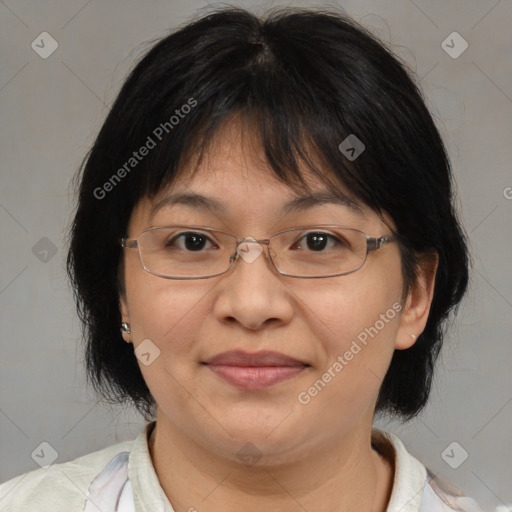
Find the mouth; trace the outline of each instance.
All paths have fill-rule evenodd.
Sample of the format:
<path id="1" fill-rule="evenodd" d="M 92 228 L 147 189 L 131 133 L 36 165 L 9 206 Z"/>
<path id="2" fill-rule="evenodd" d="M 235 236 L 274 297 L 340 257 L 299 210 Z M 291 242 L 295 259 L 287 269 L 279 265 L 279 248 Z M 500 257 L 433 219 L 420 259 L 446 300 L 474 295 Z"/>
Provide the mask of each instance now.
<path id="1" fill-rule="evenodd" d="M 218 355 L 202 363 L 218 376 L 236 387 L 246 390 L 261 390 L 290 379 L 298 375 L 311 366 L 304 362 L 280 353 L 267 351 L 255 353 L 249 353 L 242 351 L 230 351 Z"/>

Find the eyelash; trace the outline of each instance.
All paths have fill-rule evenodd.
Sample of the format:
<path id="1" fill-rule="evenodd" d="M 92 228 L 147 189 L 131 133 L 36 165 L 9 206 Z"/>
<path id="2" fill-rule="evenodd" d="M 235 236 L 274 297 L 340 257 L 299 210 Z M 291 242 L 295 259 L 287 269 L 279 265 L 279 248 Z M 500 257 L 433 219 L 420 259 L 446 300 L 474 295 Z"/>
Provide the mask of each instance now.
<path id="1" fill-rule="evenodd" d="M 337 245 L 346 245 L 346 242 L 332 234 L 327 232 L 315 231 L 302 233 L 299 239 L 298 237 L 291 246 L 296 246 L 297 244 L 302 245 L 301 241 L 305 239 L 309 236 L 313 235 L 317 235 L 325 237 L 333 241 Z M 206 240 L 211 244 L 213 243 L 212 239 L 204 233 L 198 232 L 184 232 L 176 235 L 166 242 L 165 247 L 172 247 L 175 242 L 180 239 L 185 240 L 187 236 L 192 236 L 196 235 Z M 185 250 L 186 248 L 181 247 L 179 248 Z"/>

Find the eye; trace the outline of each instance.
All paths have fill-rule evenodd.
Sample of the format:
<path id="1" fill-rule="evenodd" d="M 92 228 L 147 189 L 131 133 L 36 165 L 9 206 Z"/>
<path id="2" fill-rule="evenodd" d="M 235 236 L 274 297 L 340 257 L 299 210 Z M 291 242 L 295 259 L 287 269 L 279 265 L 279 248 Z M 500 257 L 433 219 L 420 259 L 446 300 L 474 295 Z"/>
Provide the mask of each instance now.
<path id="1" fill-rule="evenodd" d="M 176 247 L 183 250 L 198 252 L 205 248 L 208 249 L 215 248 L 210 239 L 205 234 L 197 232 L 184 232 L 176 235 L 166 242 L 165 247 Z"/>
<path id="2" fill-rule="evenodd" d="M 326 249 L 347 247 L 346 241 L 337 237 L 332 234 L 324 232 L 310 232 L 301 237 L 292 247 L 292 249 L 297 249 L 308 250 L 316 252 L 321 252 Z"/>

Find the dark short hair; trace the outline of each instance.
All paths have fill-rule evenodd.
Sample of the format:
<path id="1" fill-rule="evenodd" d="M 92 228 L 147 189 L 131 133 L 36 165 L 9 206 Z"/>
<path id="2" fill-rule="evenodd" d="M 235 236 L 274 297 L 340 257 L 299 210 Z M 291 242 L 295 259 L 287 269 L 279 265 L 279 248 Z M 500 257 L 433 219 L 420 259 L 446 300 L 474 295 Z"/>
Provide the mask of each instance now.
<path id="1" fill-rule="evenodd" d="M 410 420 L 426 405 L 431 387 L 435 362 L 441 347 L 449 314 L 459 303 L 467 287 L 469 259 L 464 234 L 455 212 L 451 168 L 443 142 L 409 69 L 381 42 L 351 19 L 337 12 L 286 8 L 271 11 L 262 18 L 240 8 L 225 8 L 206 14 L 154 44 L 128 76 L 76 178 L 79 186 L 78 204 L 70 232 L 68 267 L 85 336 L 87 373 L 96 391 L 106 400 L 115 403 L 132 402 L 147 420 L 155 415 L 155 402 L 139 369 L 132 346 L 123 342 L 120 332 L 119 295 L 122 291 L 120 237 L 125 236 L 131 213 L 141 197 L 153 197 L 182 172 L 195 172 L 185 164 L 193 154 L 202 156 L 221 124 L 238 115 L 260 140 L 272 173 L 290 187 L 305 189 L 303 165 L 331 187 L 340 186 L 377 213 L 387 212 L 395 223 L 406 290 L 415 282 L 419 266 L 434 250 L 439 256 L 434 295 L 426 328 L 411 348 L 395 352 L 379 393 L 376 411 Z M 366 147 L 355 160 L 338 148 L 349 135 L 355 135 Z M 149 150 L 135 157 L 133 152 L 145 146 Z"/>

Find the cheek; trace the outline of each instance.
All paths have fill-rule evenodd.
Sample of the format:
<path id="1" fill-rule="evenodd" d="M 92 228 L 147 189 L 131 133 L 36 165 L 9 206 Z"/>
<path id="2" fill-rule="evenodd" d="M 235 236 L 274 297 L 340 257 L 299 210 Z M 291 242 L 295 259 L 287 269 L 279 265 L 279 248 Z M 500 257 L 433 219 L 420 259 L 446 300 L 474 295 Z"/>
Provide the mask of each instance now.
<path id="1" fill-rule="evenodd" d="M 327 282 L 320 283 L 312 290 L 305 287 L 300 293 L 308 307 L 300 313 L 306 317 L 310 332 L 314 333 L 319 364 L 311 380 L 312 390 L 317 406 L 323 409 L 328 407 L 329 402 L 343 404 L 344 411 L 356 415 L 361 411 L 364 404 L 372 403 L 378 392 L 392 357 L 401 314 L 401 297 L 402 285 L 400 275 L 390 272 L 387 276 L 381 274 L 378 278 L 368 275 L 369 279 L 360 279 L 356 274 L 344 276 L 335 284 Z"/>
<path id="2" fill-rule="evenodd" d="M 363 418 L 373 414 L 376 399 L 392 357 L 399 321 L 398 302 L 393 302 L 390 297 L 380 297 L 381 301 L 374 298 L 365 301 L 347 300 L 339 300 L 316 319 L 317 325 L 328 325 L 329 329 L 318 327 L 325 335 L 316 339 L 321 349 L 321 363 L 299 391 L 303 393 L 297 397 L 300 404 L 306 404 L 304 413 L 311 417 L 322 416 L 325 429 L 335 432 L 357 423 Z"/>
<path id="3" fill-rule="evenodd" d="M 316 334 L 325 352 L 332 357 L 333 351 L 337 354 L 347 349 L 352 341 L 359 339 L 363 344 L 366 338 L 371 339 L 378 337 L 389 339 L 393 337 L 398 328 L 400 317 L 402 284 L 400 276 L 390 273 L 376 278 L 360 279 L 357 274 L 344 276 L 338 280 L 318 282 L 313 289 L 304 283 L 302 289 L 297 289 L 297 295 L 300 299 L 299 303 L 304 306 L 300 314 L 306 317 L 312 333 Z"/>
<path id="4" fill-rule="evenodd" d="M 138 363 L 145 381 L 157 403 L 166 410 L 168 416 L 179 422 L 181 416 L 175 411 L 184 411 L 190 407 L 190 396 L 199 396 L 200 390 L 196 388 L 195 372 L 200 359 L 199 348 L 196 342 L 204 319 L 211 308 L 210 292 L 212 284 L 185 282 L 175 281 L 171 283 L 164 279 L 149 275 L 131 281 L 131 286 L 127 286 L 127 297 L 129 305 L 133 344 L 137 354 L 148 349 L 158 355 L 148 364 L 144 364 L 144 359 L 138 356 Z"/>
<path id="5" fill-rule="evenodd" d="M 185 353 L 190 354 L 191 347 L 190 343 L 207 313 L 210 296 L 209 292 L 215 284 L 204 281 L 172 281 L 148 274 L 135 268 L 132 274 L 128 265 L 126 280 L 126 294 L 134 345 L 136 347 L 145 339 L 150 339 L 159 349 L 164 357 L 171 355 L 173 359 L 179 358 Z"/>

